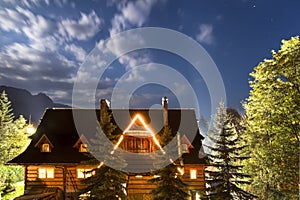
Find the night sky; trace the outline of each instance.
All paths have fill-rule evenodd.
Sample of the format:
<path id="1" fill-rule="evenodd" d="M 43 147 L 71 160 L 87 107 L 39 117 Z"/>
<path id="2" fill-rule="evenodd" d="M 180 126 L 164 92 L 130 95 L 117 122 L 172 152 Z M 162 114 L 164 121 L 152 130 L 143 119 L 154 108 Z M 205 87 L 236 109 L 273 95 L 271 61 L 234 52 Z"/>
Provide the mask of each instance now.
<path id="1" fill-rule="evenodd" d="M 120 1 L 114 0 L 104 1 L 32 0 L 34 1 L 2 0 L 0 4 L 0 85 L 5 85 L 27 89 L 34 94 L 42 92 L 48 95 L 56 102 L 72 105 L 72 92 L 74 83 L 78 75 L 78 70 L 85 61 L 88 54 L 103 41 L 120 32 L 134 28 L 143 27 L 161 27 L 178 31 L 197 41 L 208 53 L 215 63 L 222 77 L 225 86 L 227 106 L 241 110 L 240 102 L 246 99 L 249 93 L 249 74 L 257 64 L 265 58 L 271 58 L 271 49 L 278 50 L 282 39 L 287 39 L 300 33 L 300 0 L 294 0 L 281 1 L 277 0 L 193 0 L 182 1 L 176 0 L 161 0 Z M 156 49 L 145 49 L 131 52 L 121 57 L 112 64 L 101 79 L 95 97 L 96 105 L 100 98 L 106 98 L 110 99 L 112 91 L 122 75 L 128 71 L 128 79 L 122 81 L 134 81 L 140 78 L 139 72 L 135 66 L 155 62 L 170 66 L 182 74 L 191 85 L 197 96 L 201 111 L 196 114 L 210 117 L 210 96 L 203 77 L 195 72 L 190 63 L 174 54 Z M 131 96 L 130 107 L 153 107 L 161 102 L 161 96 L 169 96 L 170 107 L 179 107 L 178 98 L 170 89 L 154 83 L 142 86 Z M 190 105 L 184 103 L 185 107 L 194 107 L 193 103 Z M 174 77 L 166 75 L 166 80 Z"/>

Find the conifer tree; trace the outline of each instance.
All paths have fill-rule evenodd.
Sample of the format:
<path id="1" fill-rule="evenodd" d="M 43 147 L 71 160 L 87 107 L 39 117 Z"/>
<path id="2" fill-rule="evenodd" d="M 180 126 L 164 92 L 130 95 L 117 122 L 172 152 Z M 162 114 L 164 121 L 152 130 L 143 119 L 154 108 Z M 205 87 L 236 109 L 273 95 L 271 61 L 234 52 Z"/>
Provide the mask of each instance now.
<path id="1" fill-rule="evenodd" d="M 126 166 L 125 160 L 121 159 L 117 152 L 112 154 L 113 147 L 113 143 L 118 139 L 118 135 L 115 134 L 114 131 L 116 127 L 111 121 L 111 115 L 108 111 L 103 113 L 101 121 L 96 133 L 95 138 L 91 139 L 90 144 L 89 151 L 93 153 L 93 158 L 85 164 L 99 165 L 89 173 L 94 174 L 81 182 L 88 186 L 80 191 L 80 193 L 88 193 L 88 199 L 99 200 L 104 200 L 109 199 L 114 200 L 126 199 L 125 188 L 123 184 L 126 183 L 127 178 L 127 174 L 117 169 L 119 169 Z M 115 168 L 109 167 L 111 166 L 115 166 Z M 107 140 L 108 138 L 108 142 L 103 142 Z"/>
<path id="2" fill-rule="evenodd" d="M 179 172 L 177 168 L 181 166 L 179 160 L 175 160 L 178 156 L 178 148 L 176 139 L 172 140 L 173 138 L 171 129 L 167 125 L 163 130 L 161 134 L 158 134 L 160 145 L 164 147 L 166 154 L 159 150 L 157 150 L 157 158 L 158 162 L 153 166 L 159 169 L 151 173 L 157 176 L 149 180 L 150 183 L 156 183 L 158 188 L 153 189 L 151 193 L 152 193 L 154 200 L 182 200 L 187 199 L 188 195 L 185 191 L 187 185 L 181 181 L 181 176 L 182 176 Z"/>
<path id="3" fill-rule="evenodd" d="M 23 174 L 23 168 L 18 166 L 9 166 L 3 165 L 8 161 L 12 159 L 23 151 L 29 143 L 28 137 L 25 133 L 26 121 L 21 115 L 18 119 L 14 120 L 13 109 L 12 111 L 11 103 L 8 98 L 4 90 L 0 97 L 0 157 L 0 188 L 5 190 L 5 188 L 10 188 L 13 183 L 23 180 L 24 175 Z"/>
<path id="4" fill-rule="evenodd" d="M 220 106 L 214 120 L 214 127 L 213 131 L 209 136 L 210 140 L 213 142 L 212 145 L 207 147 L 212 151 L 208 155 L 210 162 L 210 167 L 206 171 L 207 177 L 206 175 L 207 191 L 207 195 L 209 199 L 223 200 L 240 199 L 253 199 L 255 196 L 251 194 L 240 188 L 241 185 L 246 184 L 250 184 L 250 181 L 248 179 L 250 176 L 240 171 L 244 166 L 240 163 L 244 160 L 248 158 L 247 156 L 241 156 L 240 154 L 241 150 L 245 148 L 245 146 L 238 145 L 241 138 L 238 134 L 238 131 L 236 125 L 237 121 L 233 115 L 226 111 L 223 103 L 220 103 Z"/>
<path id="5" fill-rule="evenodd" d="M 19 154 L 25 149 L 28 144 L 29 140 L 25 133 L 26 121 L 23 116 L 21 116 L 16 120 L 14 120 L 14 116 L 12 111 L 13 111 L 11 107 L 11 103 L 8 98 L 6 93 L 3 91 L 0 97 L 0 142 L 1 140 L 0 147 L 0 163 L 3 164 L 10 160 Z"/>

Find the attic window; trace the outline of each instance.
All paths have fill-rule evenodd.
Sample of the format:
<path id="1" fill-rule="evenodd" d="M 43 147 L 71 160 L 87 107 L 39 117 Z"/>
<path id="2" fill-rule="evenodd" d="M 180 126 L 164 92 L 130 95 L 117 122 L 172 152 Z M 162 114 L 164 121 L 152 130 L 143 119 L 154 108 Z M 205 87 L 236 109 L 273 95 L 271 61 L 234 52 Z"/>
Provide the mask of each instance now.
<path id="1" fill-rule="evenodd" d="M 88 144 L 80 144 L 79 152 L 88 152 L 87 145 Z"/>
<path id="2" fill-rule="evenodd" d="M 189 153 L 188 145 L 186 144 L 181 144 L 182 153 Z"/>
<path id="3" fill-rule="evenodd" d="M 197 179 L 197 170 L 195 169 L 190 169 L 190 179 Z"/>
<path id="4" fill-rule="evenodd" d="M 43 134 L 36 144 L 35 143 L 35 147 L 40 148 L 40 151 L 43 152 L 51 152 L 51 149 L 55 147 L 53 145 L 50 141 L 46 135 L 47 134 Z"/>
<path id="5" fill-rule="evenodd" d="M 88 147 L 87 149 L 88 145 L 88 142 L 84 135 L 81 135 L 79 139 L 77 141 L 73 146 L 73 148 L 75 148 L 80 152 L 88 152 Z"/>
<path id="6" fill-rule="evenodd" d="M 47 143 L 43 143 L 45 144 L 42 144 L 41 152 L 51 152 L 50 149 L 50 145 Z"/>

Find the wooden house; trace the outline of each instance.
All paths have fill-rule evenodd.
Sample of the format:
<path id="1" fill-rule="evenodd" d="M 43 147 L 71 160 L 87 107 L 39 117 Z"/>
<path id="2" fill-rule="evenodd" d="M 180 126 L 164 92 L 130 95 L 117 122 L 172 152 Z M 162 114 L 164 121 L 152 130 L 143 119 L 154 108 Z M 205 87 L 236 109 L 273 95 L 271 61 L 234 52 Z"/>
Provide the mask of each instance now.
<path id="1" fill-rule="evenodd" d="M 199 134 L 195 113 L 193 109 L 168 109 L 168 103 L 166 98 L 163 98 L 163 104 L 162 109 L 109 109 L 105 100 L 101 100 L 101 105 L 100 109 L 75 109 L 71 108 L 57 109 L 54 108 L 46 110 L 34 135 L 30 144 L 24 152 L 9 162 L 9 164 L 15 164 L 24 166 L 25 172 L 25 194 L 17 199 L 21 200 L 30 199 L 79 199 L 78 190 L 84 186 L 81 180 L 93 175 L 86 172 L 96 167 L 83 163 L 91 158 L 89 155 L 89 139 L 93 137 L 95 133 L 103 114 L 107 110 L 112 113 L 112 122 L 117 125 L 116 132 L 122 136 L 114 147 L 114 149 L 120 149 L 127 153 L 128 165 L 124 170 L 128 172 L 128 180 L 126 184 L 128 199 L 151 199 L 151 190 L 157 186 L 146 181 L 152 178 L 149 171 L 154 169 L 150 154 L 163 147 L 161 147 L 155 136 L 165 126 L 169 126 L 176 141 L 179 155 L 183 166 L 177 170 L 183 175 L 182 179 L 188 186 L 188 190 L 191 200 L 199 199 L 199 192 L 205 187 L 204 180 L 204 170 L 207 158 L 198 157 L 203 153 L 201 150 L 203 137 Z M 80 116 L 80 122 L 84 126 L 76 126 L 74 119 L 75 115 Z"/>

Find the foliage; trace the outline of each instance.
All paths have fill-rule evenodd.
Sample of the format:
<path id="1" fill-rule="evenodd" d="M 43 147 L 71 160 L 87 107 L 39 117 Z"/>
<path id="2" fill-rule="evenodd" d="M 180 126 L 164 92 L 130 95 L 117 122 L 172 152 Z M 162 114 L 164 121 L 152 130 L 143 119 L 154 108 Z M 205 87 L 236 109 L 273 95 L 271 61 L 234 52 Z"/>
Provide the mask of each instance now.
<path id="1" fill-rule="evenodd" d="M 258 64 L 250 75 L 254 79 L 249 82 L 251 89 L 249 97 L 244 105 L 246 111 L 247 121 L 247 138 L 250 144 L 249 150 L 252 158 L 247 163 L 247 171 L 253 176 L 253 182 L 250 189 L 263 199 L 299 199 L 299 160 L 300 114 L 300 44 L 299 37 L 293 37 L 287 41 L 283 40 L 281 48 L 278 52 L 272 51 L 272 59 L 266 59 Z"/>
<path id="2" fill-rule="evenodd" d="M 26 121 L 22 116 L 15 120 L 14 119 L 13 111 L 11 107 L 11 103 L 8 98 L 4 90 L 0 97 L 0 142 L 1 140 L 0 147 L 0 187 L 4 190 L 9 187 L 14 183 L 23 180 L 23 168 L 16 166 L 5 166 L 4 164 L 8 161 L 12 159 L 23 151 L 24 151 L 29 142 L 29 140 L 25 133 Z"/>
<path id="3" fill-rule="evenodd" d="M 121 168 L 126 166 L 125 162 L 120 157 L 117 152 L 111 153 L 113 149 L 113 144 L 112 142 L 117 140 L 118 136 L 113 133 L 116 127 L 111 121 L 111 113 L 106 112 L 102 115 L 102 119 L 98 128 L 95 138 L 90 141 L 91 145 L 89 148 L 90 152 L 92 152 L 94 157 L 89 161 L 86 164 L 98 165 L 98 167 L 92 170 L 93 175 L 81 182 L 88 186 L 79 192 L 88 194 L 88 199 L 93 199 L 100 200 L 109 199 L 113 200 L 126 199 L 125 188 L 123 184 L 126 183 L 127 177 L 125 173 L 109 166 L 114 166 L 117 168 Z"/>
<path id="4" fill-rule="evenodd" d="M 153 189 L 151 193 L 152 193 L 154 200 L 181 200 L 186 199 L 189 195 L 185 191 L 187 185 L 181 181 L 181 174 L 179 173 L 177 168 L 181 166 L 179 160 L 175 161 L 178 153 L 177 142 L 176 138 L 172 140 L 173 136 L 171 130 L 167 125 L 163 130 L 158 136 L 161 146 L 164 146 L 165 154 L 158 150 L 157 153 L 157 163 L 155 163 L 155 167 L 159 169 L 151 173 L 157 176 L 149 180 L 150 183 L 156 183 L 158 188 Z"/>
<path id="5" fill-rule="evenodd" d="M 19 181 L 21 182 L 18 182 L 14 184 L 13 185 L 13 191 L 5 194 L 2 194 L 2 200 L 10 200 L 20 196 L 24 194 L 24 181 Z"/>
<path id="6" fill-rule="evenodd" d="M 84 189 L 83 193 L 90 192 L 89 195 L 88 199 L 92 199 L 103 200 L 109 199 L 113 200 L 126 199 L 126 196 L 124 192 L 125 188 L 122 184 L 126 183 L 126 174 L 112 168 L 105 165 L 104 165 L 99 168 L 94 169 L 95 175 L 92 176 L 82 181 L 83 183 L 88 185 L 88 187 Z"/>
<path id="7" fill-rule="evenodd" d="M 240 155 L 241 150 L 245 148 L 245 145 L 240 145 L 241 135 L 237 134 L 242 130 L 237 124 L 239 123 L 239 118 L 237 118 L 231 110 L 226 111 L 223 103 L 220 103 L 220 106 L 214 120 L 214 126 L 213 133 L 208 136 L 213 143 L 212 146 L 207 147 L 212 151 L 208 156 L 211 162 L 209 167 L 206 171 L 207 174 L 206 179 L 206 183 L 208 184 L 207 191 L 208 197 L 211 199 L 222 199 L 226 200 L 235 199 L 253 199 L 254 196 L 240 188 L 240 185 L 247 184 L 251 183 L 246 179 L 250 176 L 240 171 L 243 167 L 240 162 L 248 158 L 248 157 Z"/>

